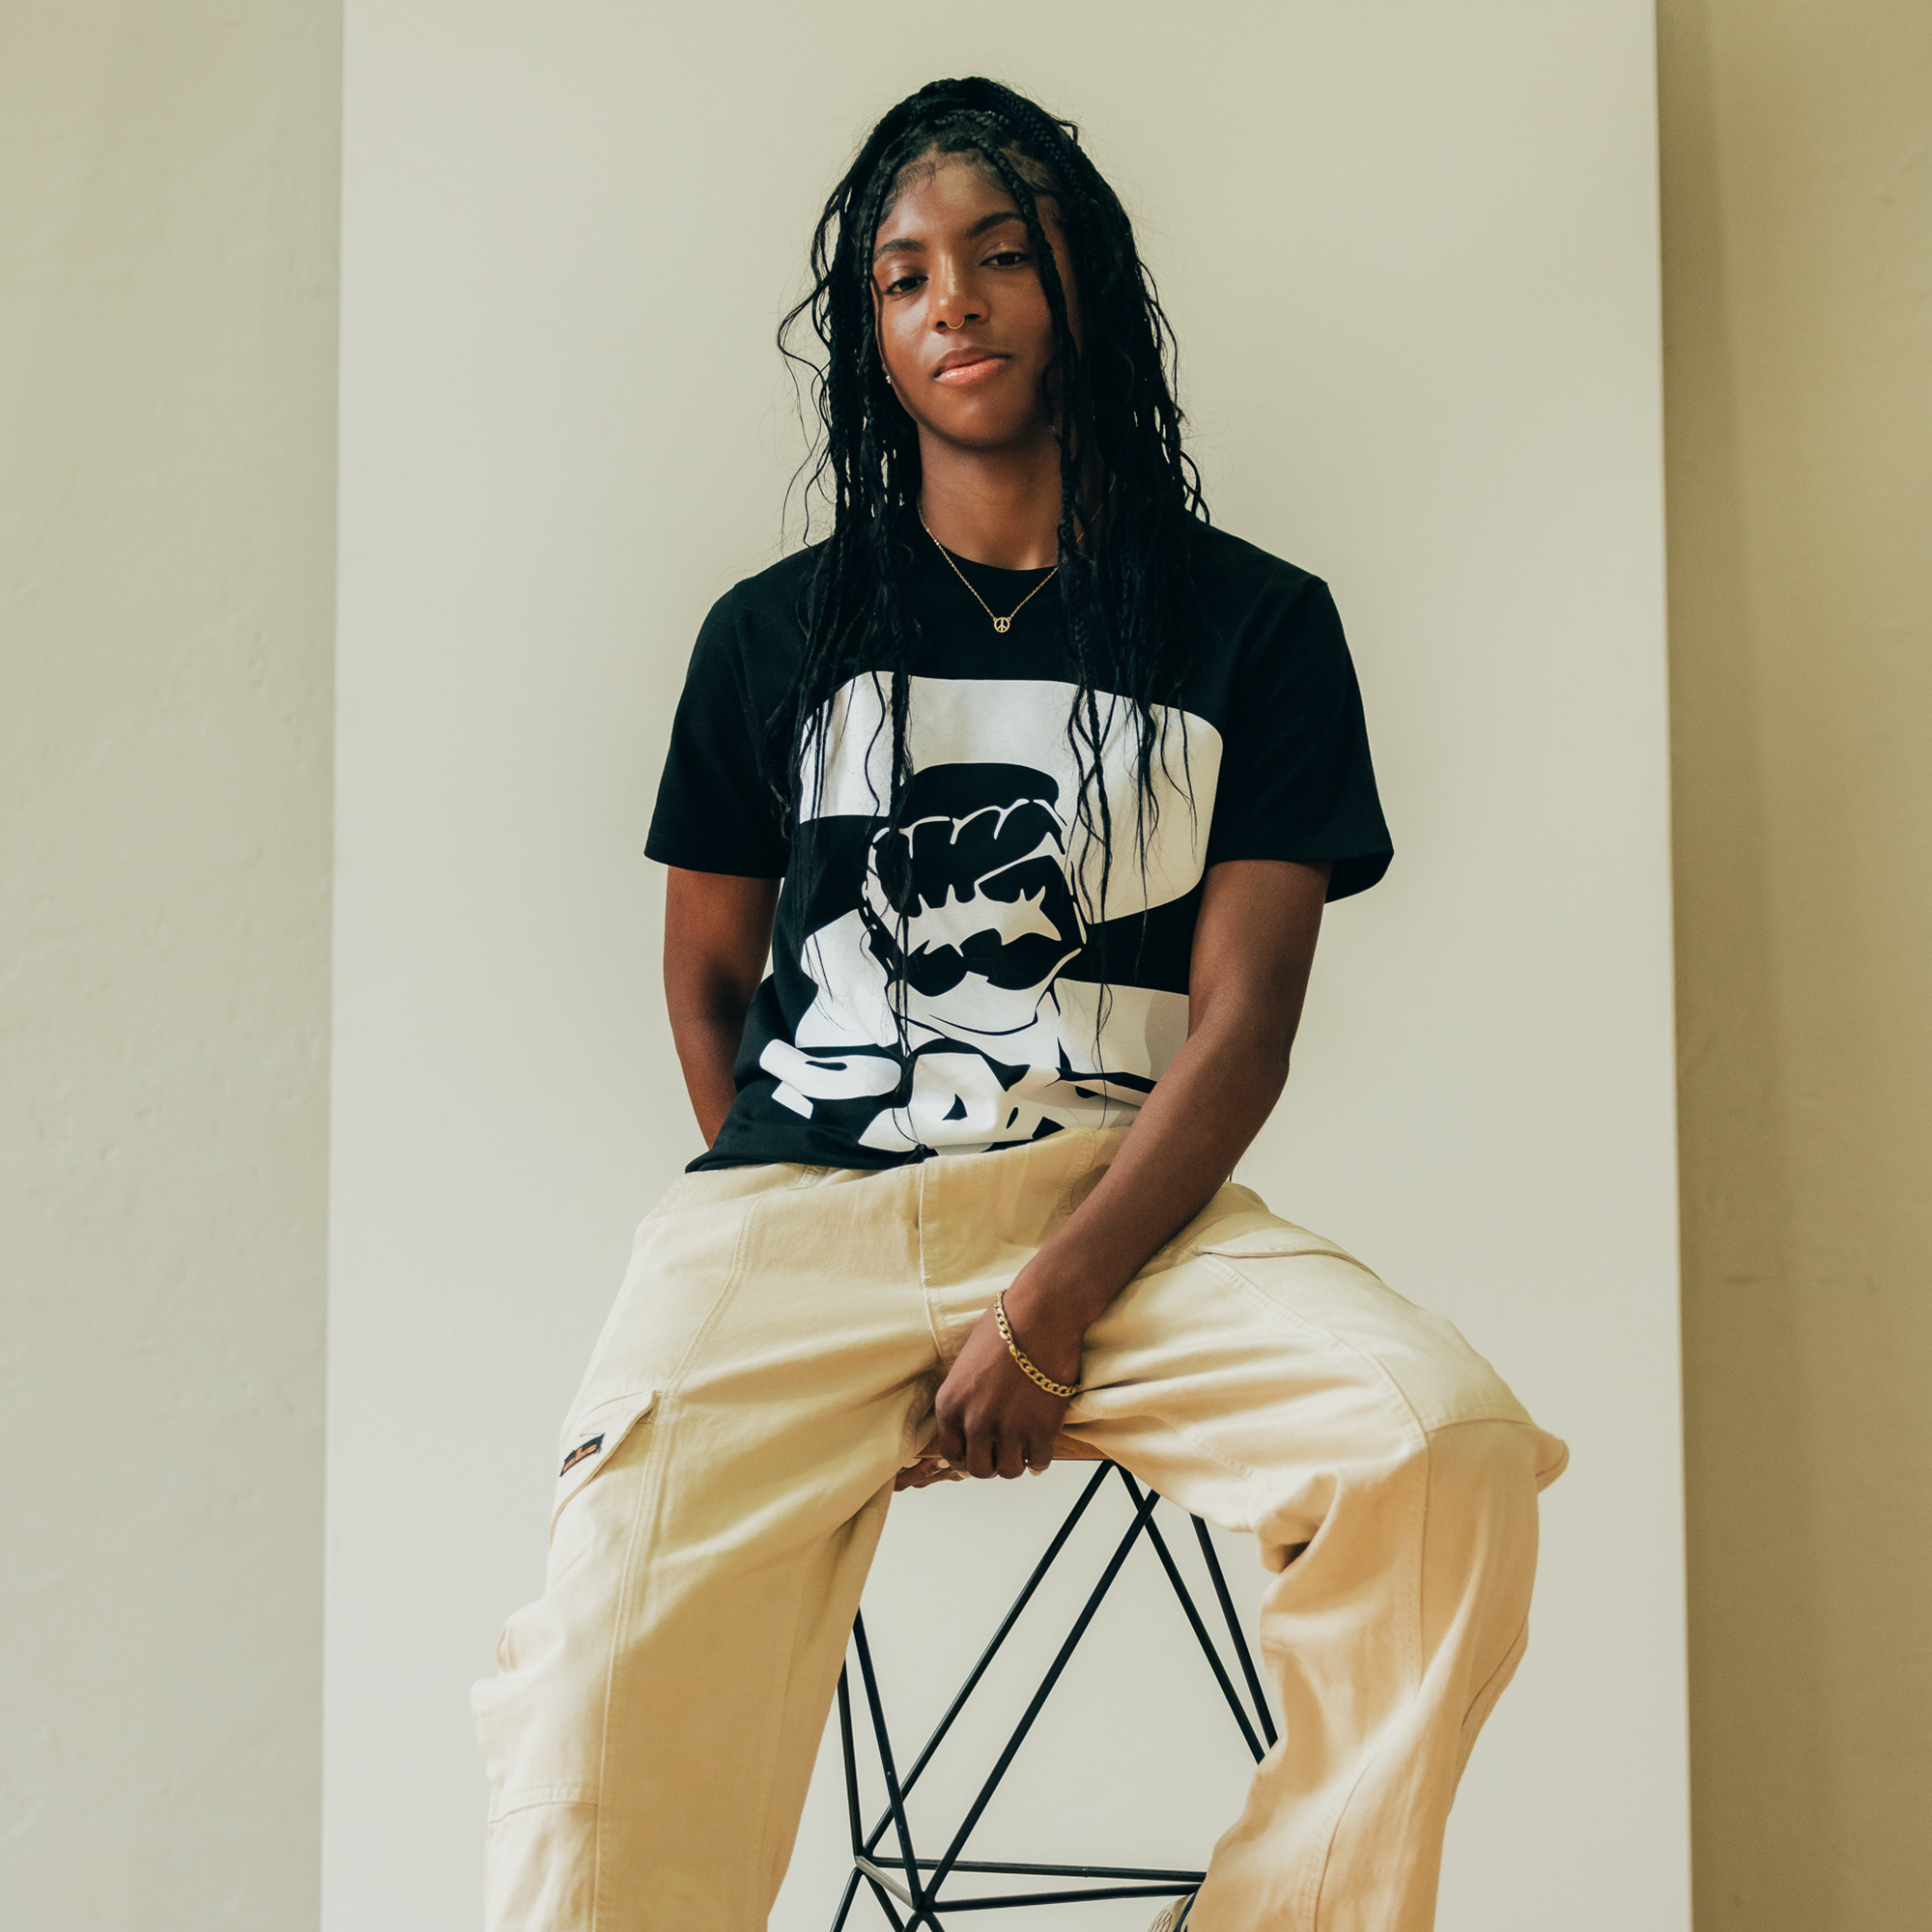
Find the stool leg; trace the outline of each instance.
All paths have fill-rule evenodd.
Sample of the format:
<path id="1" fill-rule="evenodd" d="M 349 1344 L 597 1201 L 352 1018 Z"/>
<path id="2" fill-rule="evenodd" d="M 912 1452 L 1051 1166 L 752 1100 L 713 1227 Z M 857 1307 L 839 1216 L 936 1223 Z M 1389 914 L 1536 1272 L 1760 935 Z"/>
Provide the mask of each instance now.
<path id="1" fill-rule="evenodd" d="M 861 1814 L 849 1682 L 849 1668 L 841 1667 L 837 1692 L 848 1816 L 854 1855 L 863 1850 Z"/>
<path id="2" fill-rule="evenodd" d="M 1131 1548 L 1146 1528 L 1158 1496 L 1150 1491 L 1111 1558 L 1030 1704 L 935 1870 L 930 1889 L 935 1892 L 958 1861 L 966 1841 L 994 1794 L 1097 1609 L 1113 1584 Z"/>
<path id="3" fill-rule="evenodd" d="M 901 1855 L 906 1890 L 915 1914 L 914 1924 L 924 1922 L 935 1932 L 943 1932 L 927 1908 L 927 1892 L 920 1884 L 919 1868 L 904 1807 L 903 1793 L 897 1777 L 891 1742 L 861 1613 L 854 1618 L 853 1636 L 887 1790 L 889 1804 Z"/>
<path id="4" fill-rule="evenodd" d="M 1278 1740 L 1259 1673 L 1244 1634 L 1206 1521 L 1196 1515 L 1191 1520 L 1258 1717 L 1268 1746 L 1272 1747 Z"/>
<path id="5" fill-rule="evenodd" d="M 1091 1479 L 1062 1523 L 946 1713 L 926 1742 L 908 1774 L 903 1789 L 911 1790 L 988 1668 L 1104 1481 L 1111 1464 L 1102 1464 Z M 869 1842 L 876 1843 L 877 1832 Z"/>
<path id="6" fill-rule="evenodd" d="M 1188 1587 L 1151 1519 L 1160 1497 L 1120 1471 L 1134 1504 L 1134 1517 L 944 1857 L 930 1861 L 930 1881 L 922 1885 L 904 1804 L 909 1794 L 1114 1464 L 1104 1462 L 1095 1471 L 903 1780 L 899 1779 L 862 1615 L 854 1618 L 853 1638 L 888 1792 L 888 1805 L 867 1833 L 860 1813 L 849 1664 L 838 1687 L 854 1861 L 831 1932 L 843 1932 L 861 1879 L 869 1886 L 895 1932 L 942 1932 L 941 1888 L 953 1873 L 1088 1880 L 1074 1889 L 1026 1891 L 956 1902 L 962 1910 L 985 1911 L 1104 1900 L 1188 1896 L 1202 1884 L 1205 1873 L 1152 1868 L 967 1860 L 959 1855 L 1104 1598 L 1110 1591 L 1135 1541 L 1148 1534 L 1238 1719 L 1244 1713 Z M 900 1859 L 877 1861 L 873 1847 L 896 1826 Z M 1244 1726 L 1252 1751 L 1263 1754 L 1250 1727 Z M 880 1865 L 900 1867 L 905 1886 Z M 912 1909 L 909 1920 L 895 1908 L 894 1899 Z"/>
<path id="7" fill-rule="evenodd" d="M 836 1690 L 851 1841 L 855 1861 L 831 1927 L 831 1932 L 841 1932 L 855 1898 L 860 1873 L 856 1861 L 863 1851 L 863 1833 L 849 1682 L 849 1669 L 842 1666 Z"/>
<path id="8" fill-rule="evenodd" d="M 1230 1677 L 1156 1523 L 1151 1518 L 1146 1531 L 1208 1662 L 1252 1754 L 1258 1764 L 1265 1753 Z M 1122 1478 L 1137 1504 L 1141 1499 L 1141 1492 L 1131 1476 L 1122 1468 Z"/>
<path id="9" fill-rule="evenodd" d="M 902 1795 L 911 1792 L 985 1674 L 1114 1465 L 1103 1463 L 1094 1470 L 946 1712 L 923 1747 L 901 1784 Z M 855 1856 L 869 1855 L 893 1821 L 890 1806 L 862 1839 L 855 1834 Z M 851 1776 L 856 1778 L 856 1764 L 850 1765 Z"/>
<path id="10" fill-rule="evenodd" d="M 856 1865 L 848 1876 L 830 1932 L 840 1932 L 846 1921 L 855 1899 L 861 1874 Z"/>

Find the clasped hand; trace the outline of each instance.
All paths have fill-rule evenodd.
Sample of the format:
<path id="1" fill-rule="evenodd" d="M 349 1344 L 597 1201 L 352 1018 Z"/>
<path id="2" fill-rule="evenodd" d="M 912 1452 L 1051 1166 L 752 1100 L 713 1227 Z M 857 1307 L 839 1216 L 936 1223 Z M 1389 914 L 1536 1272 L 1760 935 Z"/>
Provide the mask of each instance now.
<path id="1" fill-rule="evenodd" d="M 963 1476 L 1013 1478 L 1046 1468 L 1068 1402 L 1040 1388 L 1025 1375 L 1008 1350 L 989 1308 L 980 1319 L 935 1397 L 936 1434 L 929 1452 L 919 1463 L 898 1471 L 895 1490 L 916 1489 Z M 1020 1345 L 1042 1373 L 1056 1380 L 1078 1383 L 1080 1340 L 1052 1336 L 1041 1323 L 1025 1321 L 1010 1293 L 1007 1305 Z"/>

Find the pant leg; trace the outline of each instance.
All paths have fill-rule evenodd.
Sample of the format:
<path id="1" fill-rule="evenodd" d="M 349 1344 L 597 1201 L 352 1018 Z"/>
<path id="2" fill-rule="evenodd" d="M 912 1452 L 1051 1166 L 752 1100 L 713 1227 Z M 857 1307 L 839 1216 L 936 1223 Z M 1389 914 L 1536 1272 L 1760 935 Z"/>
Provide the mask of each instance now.
<path id="1" fill-rule="evenodd" d="M 851 1622 L 913 1421 L 928 1410 L 936 1346 L 920 1290 L 913 1178 L 772 1166 L 686 1177 L 640 1229 L 631 1267 L 567 1425 L 544 1596 L 510 1619 L 497 1649 L 501 1674 L 472 1693 L 480 1743 L 495 1792 L 485 1862 L 488 1932 L 751 1932 L 762 1927 L 782 1877 Z"/>
<path id="2" fill-rule="evenodd" d="M 1196 1914 L 1204 1932 L 1268 1926 L 1302 1932 L 1426 1932 L 1434 1925 L 1444 1833 L 1459 1779 L 1477 1732 L 1523 1656 L 1536 1546 L 1536 1438 L 1526 1425 L 1487 1420 L 1432 1432 L 1422 1456 L 1385 1480 L 1345 1484 L 1314 1546 L 1285 1570 L 1264 1598 L 1261 1643 L 1284 1708 L 1283 1740 L 1258 1769 L 1240 1817 L 1215 1847 Z"/>
<path id="3" fill-rule="evenodd" d="M 1535 1561 L 1538 1490 L 1560 1473 L 1568 1452 L 1534 1424 L 1490 1367 L 1449 1323 L 1408 1303 L 1326 1241 L 1271 1217 L 1248 1190 L 1231 1186 L 1142 1273 L 1088 1337 L 1083 1394 L 1068 1415 L 1073 1432 L 1196 1513 L 1256 1533 L 1264 1564 L 1277 1574 L 1264 1600 L 1260 1647 L 1284 1707 L 1284 1736 L 1259 1768 L 1241 1816 L 1217 1846 L 1189 1924 L 1203 1932 L 1426 1932 L 1433 1925 L 1444 1825 L 1471 1742 L 1522 1655 Z"/>
<path id="4" fill-rule="evenodd" d="M 1248 1189 L 1230 1185 L 1145 1268 L 1086 1337 L 1080 1397 L 1069 1406 L 1066 1430 L 1199 1515 L 1254 1533 L 1274 1578 L 1264 1604 L 1260 1646 L 1285 1709 L 1285 1735 L 1258 1771 L 1241 1816 L 1219 1843 L 1188 1925 L 1205 1932 L 1427 1932 L 1432 1924 L 1444 1825 L 1467 1747 L 1522 1653 L 1536 1546 L 1536 1492 L 1559 1472 L 1568 1452 L 1533 1423 L 1492 1370 L 1449 1323 L 1409 1303 L 1331 1244 L 1272 1215 Z M 1119 1144 L 1118 1133 L 1059 1135 L 1026 1150 L 926 1164 L 922 1201 L 923 1256 L 946 1359 L 1053 1217 L 1093 1187 Z"/>

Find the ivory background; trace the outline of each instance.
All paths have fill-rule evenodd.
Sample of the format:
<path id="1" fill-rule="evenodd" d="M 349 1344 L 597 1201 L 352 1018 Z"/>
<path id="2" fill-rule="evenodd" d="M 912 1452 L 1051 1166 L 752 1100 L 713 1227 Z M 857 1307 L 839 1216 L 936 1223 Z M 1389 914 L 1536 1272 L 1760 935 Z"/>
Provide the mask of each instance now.
<path id="1" fill-rule="evenodd" d="M 709 601 L 776 553 L 794 430 L 770 338 L 822 195 L 878 108 L 936 72 L 991 70 L 1073 113 L 1138 211 L 1185 350 L 1185 385 L 1218 517 L 1331 578 L 1358 652 L 1400 858 L 1386 888 L 1337 908 L 1322 949 L 1292 1097 L 1242 1171 L 1266 1195 L 1462 1321 L 1577 1456 L 1547 1509 L 1548 1557 L 1532 1658 L 1479 1755 L 1454 1834 L 1443 1921 L 1450 1932 L 1683 1926 L 1688 1906 L 1652 23 L 1636 3 L 1223 7 L 1187 24 L 1152 5 L 980 8 L 967 27 L 867 3 L 670 15 L 595 0 L 544 8 L 393 0 L 349 8 L 345 91 L 325 1926 L 454 1928 L 473 1918 L 478 1790 L 463 1699 L 507 1612 L 538 1589 L 556 1428 L 618 1278 L 632 1225 L 696 1148 L 655 992 L 660 877 L 639 858 L 672 699 Z M 1199 1862 L 1239 1798 L 1239 1750 L 1151 1603 L 1110 1618 L 1032 1776 L 985 1829 L 990 1854 Z M 870 1600 L 900 1677 L 956 1678 L 1055 1498 L 922 1495 L 899 1515 Z M 838 1807 L 817 1807 L 775 1924 L 801 1932 L 830 1918 Z M 1144 1924 L 1140 1904 L 1080 1915 L 1093 1927 Z"/>
<path id="2" fill-rule="evenodd" d="M 0 0 L 0 1923 L 10 1932 L 287 1932 L 315 1926 L 318 1896 L 340 14 L 315 0 Z"/>
<path id="3" fill-rule="evenodd" d="M 313 1928 L 319 1922 L 324 1207 L 326 1167 L 337 194 L 338 0 L 79 0 L 0 6 L 0 1633 L 16 1666 L 0 1700 L 0 1896 L 31 1932 Z M 1702 1932 L 1916 1932 L 1932 1887 L 1926 1653 L 1931 1230 L 1916 1185 L 1932 1156 L 1932 1040 L 1923 1001 L 1932 224 L 1922 106 L 1932 78 L 1932 24 L 1915 0 L 1663 0 L 1661 49 L 1697 1919 Z M 1261 64 L 1232 96 L 1186 79 L 1195 42 L 1169 34 L 1159 51 L 1178 73 L 1143 128 L 1081 101 L 1119 154 L 1131 137 L 1220 139 L 1266 93 L 1270 126 L 1308 110 Z M 773 219 L 770 285 L 729 303 L 759 401 L 769 384 L 758 304 L 776 300 L 798 237 Z M 884 87 L 776 158 L 765 147 L 759 195 L 804 163 L 827 165 Z M 440 1738 L 467 1887 L 473 1773 L 453 1724 Z M 445 1432 L 397 1477 L 429 1520 L 444 1510 Z M 1338 911 L 1323 972 L 1346 926 L 1399 888 L 1413 890 L 1423 826 L 1401 823 L 1403 862 L 1381 894 Z M 1546 1612 L 1522 1680 L 1478 1756 L 1478 1776 L 1552 1659 Z M 580 1311 L 606 1294 L 621 1233 L 572 1265 Z M 506 1508 L 481 1527 L 509 1567 L 527 1560 L 528 1511 Z M 1093 72 L 1100 34 L 1066 30 L 1058 78 Z M 701 397 L 676 433 L 695 474 L 712 459 Z M 648 1019 L 654 961 L 626 963 L 624 1001 Z M 1338 150 L 1317 189 L 1374 159 L 1367 137 Z M 923 1524 L 1017 1499 L 947 1493 Z M 447 69 L 453 39 L 418 45 L 426 84 Z M 1245 416 L 1196 424 L 1238 455 Z M 1341 585 L 1366 661 L 1365 585 Z M 1175 178 L 1137 168 L 1145 213 Z M 1342 1023 L 1330 994 L 1310 1017 L 1313 1041 Z M 680 155 L 688 183 L 717 161 L 716 144 Z M 1333 538 L 1296 545 L 1341 580 Z"/>

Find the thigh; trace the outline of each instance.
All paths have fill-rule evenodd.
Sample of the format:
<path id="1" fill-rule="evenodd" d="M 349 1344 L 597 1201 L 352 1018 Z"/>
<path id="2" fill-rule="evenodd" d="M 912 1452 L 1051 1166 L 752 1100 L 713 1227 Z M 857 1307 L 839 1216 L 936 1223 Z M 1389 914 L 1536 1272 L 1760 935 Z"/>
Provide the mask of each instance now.
<path id="1" fill-rule="evenodd" d="M 1255 1527 L 1263 1518 L 1300 1515 L 1319 1523 L 1326 1497 L 1346 1472 L 1393 1468 L 1421 1455 L 1429 1432 L 1459 1421 L 1530 1419 L 1495 1372 L 1449 1321 L 1407 1301 L 1334 1243 L 1271 1214 L 1251 1190 L 1231 1184 L 1142 1270 L 1087 1336 L 1082 1394 L 1068 1411 L 1068 1433 L 1130 1464 L 1175 1497 L 1231 1526 Z"/>
<path id="2" fill-rule="evenodd" d="M 916 1190 L 904 1171 L 863 1173 L 774 1164 L 683 1175 L 639 1228 L 622 1286 L 593 1351 L 560 1444 L 565 1457 L 581 1447 L 584 1422 L 646 1397 L 660 1413 L 703 1411 L 717 1421 L 741 1414 L 753 1432 L 784 1429 L 788 1408 L 850 1407 L 909 1388 L 931 1373 L 937 1354 L 919 1280 Z"/>
<path id="3" fill-rule="evenodd" d="M 607 1671 L 664 1676 L 649 1703 L 668 1708 L 703 1678 L 692 1659 L 766 1654 L 774 1682 L 783 1678 L 793 1618 L 817 1618 L 825 1573 L 858 1550 L 857 1575 L 933 1376 L 936 1354 L 915 1268 L 906 1268 L 905 1190 L 878 1178 L 778 1166 L 685 1177 L 639 1229 L 626 1278 L 561 1437 L 545 1597 L 511 1621 L 498 1661 L 552 1710 L 534 1733 L 562 1735 L 566 1713 L 591 1727 L 566 1752 L 600 1754 Z"/>
<path id="4" fill-rule="evenodd" d="M 628 1925 L 648 1899 L 652 1924 L 762 1924 L 803 1797 L 853 1614 L 914 1413 L 923 1406 L 936 1356 L 916 1267 L 908 1267 L 907 1190 L 893 1179 L 778 1167 L 686 1177 L 640 1229 L 628 1274 L 566 1427 L 544 1596 L 510 1619 L 497 1653 L 503 1675 L 475 1690 L 479 1736 L 497 1793 L 492 1860 L 494 1897 L 536 1896 L 551 1882 L 595 1887 L 596 1911 Z"/>

